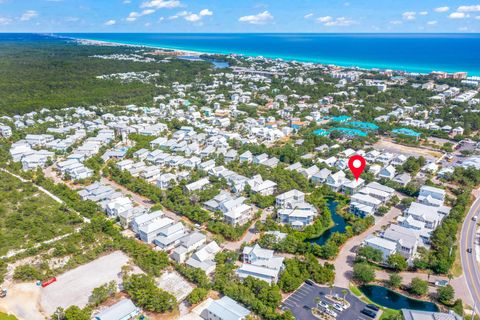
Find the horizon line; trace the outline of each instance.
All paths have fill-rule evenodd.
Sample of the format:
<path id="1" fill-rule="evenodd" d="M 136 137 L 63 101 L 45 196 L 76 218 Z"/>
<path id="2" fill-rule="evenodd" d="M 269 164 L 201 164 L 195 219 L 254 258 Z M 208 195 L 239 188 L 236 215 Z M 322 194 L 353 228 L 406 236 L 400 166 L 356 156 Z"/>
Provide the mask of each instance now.
<path id="1" fill-rule="evenodd" d="M 141 32 L 120 32 L 111 31 L 113 32 L 95 31 L 7 31 L 9 32 L 0 31 L 0 34 L 79 34 L 77 33 L 86 34 L 398 34 L 425 34 L 437 35 L 446 34 L 473 35 L 480 35 L 480 32 L 307 32 L 303 31 L 275 32 L 163 32 L 159 31 Z"/>

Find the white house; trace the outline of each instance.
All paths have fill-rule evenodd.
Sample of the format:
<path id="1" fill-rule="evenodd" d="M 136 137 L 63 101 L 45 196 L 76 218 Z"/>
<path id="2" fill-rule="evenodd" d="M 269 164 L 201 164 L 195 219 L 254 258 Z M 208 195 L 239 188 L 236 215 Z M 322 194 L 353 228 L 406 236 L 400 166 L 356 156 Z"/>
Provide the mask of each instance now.
<path id="1" fill-rule="evenodd" d="M 212 273 L 215 269 L 216 264 L 215 260 L 215 256 L 221 249 L 215 241 L 213 241 L 199 248 L 186 262 L 186 264 L 192 267 L 202 269 L 207 275 Z"/>
<path id="2" fill-rule="evenodd" d="M 275 257 L 273 250 L 263 249 L 257 243 L 254 247 L 246 246 L 243 250 L 243 263 L 241 267 L 236 270 L 236 274 L 242 279 L 251 276 L 269 283 L 276 283 L 278 280 L 279 274 L 283 267 L 283 257 Z"/>
<path id="3" fill-rule="evenodd" d="M 395 177 L 396 171 L 395 167 L 391 165 L 389 165 L 387 166 L 382 168 L 379 173 L 378 176 L 380 178 L 391 180 Z"/>

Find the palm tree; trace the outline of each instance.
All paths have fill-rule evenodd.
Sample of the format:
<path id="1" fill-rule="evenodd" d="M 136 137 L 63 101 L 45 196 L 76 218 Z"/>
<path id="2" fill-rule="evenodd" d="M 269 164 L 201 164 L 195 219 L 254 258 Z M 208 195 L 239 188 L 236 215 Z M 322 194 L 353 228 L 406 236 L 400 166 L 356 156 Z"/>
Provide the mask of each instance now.
<path id="1" fill-rule="evenodd" d="M 342 289 L 343 299 L 344 300 L 346 300 L 346 295 L 348 294 L 348 290 L 344 289 Z"/>
<path id="2" fill-rule="evenodd" d="M 332 294 L 333 289 L 334 285 L 333 287 L 333 283 L 331 280 L 329 283 L 330 293 L 330 297 Z"/>
<path id="3" fill-rule="evenodd" d="M 453 275 L 450 273 L 449 272 L 447 276 L 449 281 L 448 282 L 450 285 L 450 281 L 453 279 Z"/>

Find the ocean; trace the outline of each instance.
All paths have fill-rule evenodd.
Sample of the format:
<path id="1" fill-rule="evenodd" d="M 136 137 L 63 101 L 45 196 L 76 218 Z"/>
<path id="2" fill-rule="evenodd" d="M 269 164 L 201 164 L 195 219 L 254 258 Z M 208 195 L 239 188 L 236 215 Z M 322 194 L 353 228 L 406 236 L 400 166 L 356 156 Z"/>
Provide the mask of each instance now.
<path id="1" fill-rule="evenodd" d="M 355 67 L 389 69 L 411 72 L 427 73 L 433 71 L 443 71 L 450 72 L 465 71 L 472 75 L 480 75 L 480 34 L 320 34 L 303 34 L 299 33 L 277 34 L 233 34 L 213 33 L 203 34 L 199 33 L 185 34 L 159 33 L 70 33 L 61 35 L 77 38 L 174 49 L 225 54 L 233 53 L 251 56 L 260 56 L 283 59 Z"/>

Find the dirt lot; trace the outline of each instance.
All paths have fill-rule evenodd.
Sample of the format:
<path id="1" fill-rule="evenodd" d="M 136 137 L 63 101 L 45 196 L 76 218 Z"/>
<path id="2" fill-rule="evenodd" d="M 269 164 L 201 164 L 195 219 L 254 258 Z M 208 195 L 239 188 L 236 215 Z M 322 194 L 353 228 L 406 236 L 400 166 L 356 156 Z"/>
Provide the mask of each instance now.
<path id="1" fill-rule="evenodd" d="M 441 153 L 436 151 L 415 147 L 406 146 L 395 143 L 391 141 L 382 139 L 373 145 L 374 149 L 381 151 L 385 151 L 393 153 L 402 154 L 406 156 L 413 156 L 417 157 L 422 156 L 429 160 L 436 160 L 441 157 Z"/>
<path id="2" fill-rule="evenodd" d="M 121 280 L 121 267 L 129 262 L 129 258 L 122 251 L 117 251 L 97 259 L 89 263 L 67 272 L 57 277 L 57 281 L 47 287 L 42 289 L 40 302 L 43 310 L 48 314 L 52 314 L 58 306 L 65 308 L 71 305 L 76 305 L 80 307 L 84 307 L 88 303 L 88 299 L 93 289 L 113 280 L 120 284 Z"/>
<path id="3" fill-rule="evenodd" d="M 191 284 L 175 271 L 171 272 L 165 272 L 157 281 L 157 286 L 162 289 L 174 295 L 177 301 L 181 301 L 185 299 L 195 287 Z"/>
<path id="4" fill-rule="evenodd" d="M 7 297 L 0 300 L 0 310 L 9 314 L 15 315 L 20 320 L 43 320 L 47 317 L 41 313 L 39 303 L 40 291 L 41 289 L 33 283 L 18 283 L 8 287 L 8 293 Z"/>

